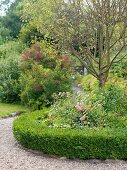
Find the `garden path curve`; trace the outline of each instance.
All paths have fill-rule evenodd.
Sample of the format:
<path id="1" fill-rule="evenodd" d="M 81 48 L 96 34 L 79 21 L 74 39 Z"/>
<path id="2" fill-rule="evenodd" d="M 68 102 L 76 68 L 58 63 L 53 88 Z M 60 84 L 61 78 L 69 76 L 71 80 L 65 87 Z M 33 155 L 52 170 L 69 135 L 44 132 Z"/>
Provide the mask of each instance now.
<path id="1" fill-rule="evenodd" d="M 0 119 L 0 170 L 127 170 L 127 162 L 121 161 L 117 161 L 108 160 L 104 161 L 92 160 L 85 161 L 77 160 L 70 160 L 63 158 L 49 157 L 49 156 L 37 153 L 33 153 L 29 151 L 25 150 L 20 146 L 18 145 L 13 136 L 12 131 L 12 123 L 14 119 L 15 118 L 8 118 L 6 119 Z"/>

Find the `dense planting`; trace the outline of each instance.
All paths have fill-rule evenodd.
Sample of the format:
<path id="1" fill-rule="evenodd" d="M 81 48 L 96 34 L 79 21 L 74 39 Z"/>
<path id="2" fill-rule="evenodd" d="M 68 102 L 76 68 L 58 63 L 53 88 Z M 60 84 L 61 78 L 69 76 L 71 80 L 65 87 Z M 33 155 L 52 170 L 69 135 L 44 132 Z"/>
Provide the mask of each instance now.
<path id="1" fill-rule="evenodd" d="M 5 16 L 0 16 L 0 99 L 1 105 L 9 106 L 10 112 L 14 111 L 9 104 L 22 104 L 36 111 L 22 116 L 14 121 L 13 131 L 16 138 L 20 143 L 29 148 L 42 151 L 46 153 L 69 157 L 70 158 L 99 158 L 103 159 L 110 158 L 114 158 L 127 159 L 127 143 L 126 141 L 127 131 L 127 52 L 126 48 L 127 44 L 127 4 L 126 0 L 102 0 L 96 1 L 91 0 L 87 1 L 81 0 L 57 0 L 50 2 L 52 0 L 38 0 L 34 1 L 26 0 L 15 0 L 12 4 L 12 0 L 3 0 L 0 3 L 0 8 L 7 7 Z M 2 108 L 0 115 L 9 115 L 8 110 Z M 82 76 L 77 74 L 82 72 Z M 48 110 L 43 110 L 43 108 L 48 108 Z"/>
<path id="2" fill-rule="evenodd" d="M 108 158 L 117 159 L 126 159 L 127 157 L 127 129 L 125 128 L 120 128 L 114 129 L 110 128 L 87 128 L 83 130 L 79 129 L 61 128 L 49 127 L 44 125 L 41 121 L 45 116 L 47 114 L 46 111 L 36 111 L 36 112 L 24 115 L 14 121 L 13 129 L 14 135 L 19 142 L 24 146 L 28 148 L 41 151 L 44 153 L 53 154 L 61 156 L 64 156 L 68 158 L 77 158 L 86 159 L 95 158 L 104 159 Z"/>
<path id="3" fill-rule="evenodd" d="M 31 107 L 33 109 L 39 109 L 45 105 L 48 106 L 53 102 L 52 95 L 54 93 L 62 92 L 66 91 L 70 91 L 71 83 L 71 74 L 72 72 L 70 68 L 71 63 L 71 59 L 69 59 L 69 56 L 59 55 L 57 51 L 55 50 L 49 45 L 45 43 L 40 43 L 34 44 L 29 48 L 24 49 L 26 50 L 20 49 L 19 51 L 19 44 L 13 43 L 13 48 L 16 52 L 12 51 L 12 47 L 10 44 L 6 44 L 6 49 L 3 44 L 0 50 L 1 54 L 0 65 L 0 102 L 12 103 L 21 102 L 21 103 Z"/>

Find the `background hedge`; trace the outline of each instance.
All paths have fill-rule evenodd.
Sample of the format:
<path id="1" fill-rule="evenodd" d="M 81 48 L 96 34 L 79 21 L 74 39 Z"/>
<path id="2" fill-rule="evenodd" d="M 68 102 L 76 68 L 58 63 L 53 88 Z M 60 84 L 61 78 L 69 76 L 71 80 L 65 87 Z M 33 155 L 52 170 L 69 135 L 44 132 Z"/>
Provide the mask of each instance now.
<path id="1" fill-rule="evenodd" d="M 42 117 L 42 111 L 35 111 L 35 112 L 23 115 L 15 120 L 13 124 L 13 130 L 15 138 L 25 147 L 35 150 L 41 151 L 44 153 L 53 154 L 70 158 L 93 159 L 93 158 L 100 159 L 126 159 L 127 157 L 127 130 L 126 128 L 122 129 L 112 129 L 100 128 L 79 130 L 73 129 L 65 129 L 59 128 L 47 127 L 41 124 L 41 120 L 46 113 L 44 110 L 44 114 Z"/>

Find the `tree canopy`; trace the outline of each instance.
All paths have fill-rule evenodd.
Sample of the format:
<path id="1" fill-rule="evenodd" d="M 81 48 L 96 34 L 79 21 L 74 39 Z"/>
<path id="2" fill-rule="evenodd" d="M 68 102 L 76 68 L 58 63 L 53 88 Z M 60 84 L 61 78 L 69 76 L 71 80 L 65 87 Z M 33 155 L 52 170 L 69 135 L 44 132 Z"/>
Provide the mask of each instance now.
<path id="1" fill-rule="evenodd" d="M 45 0 L 35 0 L 37 1 L 23 0 L 23 19 L 27 22 L 31 21 L 36 25 L 37 29 L 44 33 L 52 36 L 58 40 L 60 49 L 63 49 L 75 55 L 88 70 L 91 74 L 99 80 L 101 86 L 103 86 L 107 80 L 109 71 L 113 63 L 118 61 L 125 57 L 120 55 L 124 50 L 127 44 L 126 29 L 127 31 L 127 1 L 125 0 L 91 0 L 87 1 L 87 0 L 52 0 L 53 1 Z"/>

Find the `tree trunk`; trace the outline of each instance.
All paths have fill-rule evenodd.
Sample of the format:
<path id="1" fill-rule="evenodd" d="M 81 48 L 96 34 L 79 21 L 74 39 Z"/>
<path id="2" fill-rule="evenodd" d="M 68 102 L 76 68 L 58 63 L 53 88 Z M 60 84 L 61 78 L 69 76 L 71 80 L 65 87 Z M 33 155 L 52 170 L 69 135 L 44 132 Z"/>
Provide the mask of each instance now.
<path id="1" fill-rule="evenodd" d="M 104 75 L 102 74 L 100 74 L 98 78 L 99 82 L 99 87 L 102 88 L 105 86 L 105 82 L 106 82 L 104 79 Z"/>

